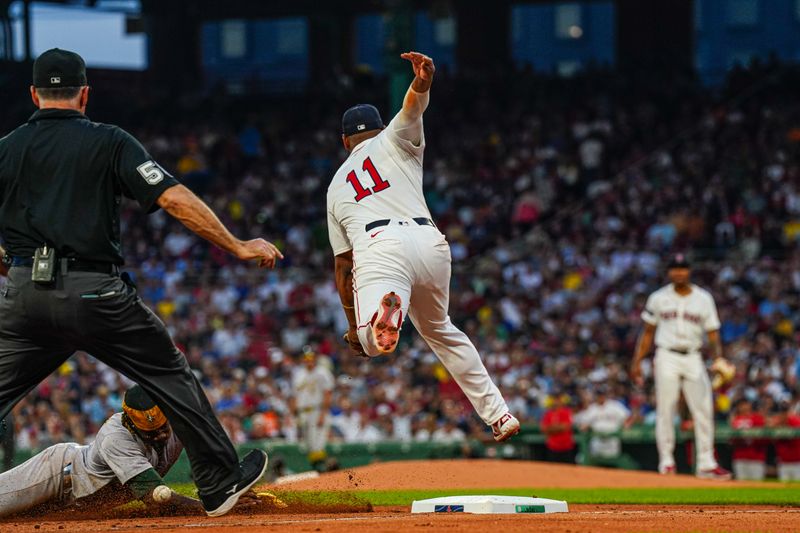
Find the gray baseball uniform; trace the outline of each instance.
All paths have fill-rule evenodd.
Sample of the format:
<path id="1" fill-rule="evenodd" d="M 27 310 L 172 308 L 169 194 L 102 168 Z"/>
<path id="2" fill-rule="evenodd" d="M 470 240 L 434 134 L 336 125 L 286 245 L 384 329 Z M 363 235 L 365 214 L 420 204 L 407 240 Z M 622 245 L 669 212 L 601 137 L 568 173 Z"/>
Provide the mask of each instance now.
<path id="1" fill-rule="evenodd" d="M 330 423 L 329 417 L 325 416 L 325 421 L 322 426 L 318 425 L 325 392 L 333 390 L 334 386 L 334 377 L 328 369 L 318 363 L 311 371 L 303 367 L 297 368 L 293 376 L 293 385 L 299 416 L 299 425 L 301 430 L 303 441 L 307 446 L 309 454 L 324 452 L 328 438 Z"/>
<path id="2" fill-rule="evenodd" d="M 122 425 L 121 419 L 122 413 L 116 413 L 107 420 L 90 445 L 80 445 L 73 443 L 63 443 L 52 446 L 11 470 L 0 475 L 0 517 L 20 512 L 49 501 L 61 501 L 66 503 L 95 493 L 116 479 L 121 485 L 153 467 L 161 476 L 165 475 L 178 459 L 183 447 L 174 432 L 161 450 L 147 444 Z M 64 483 L 68 475 L 71 483 Z"/>

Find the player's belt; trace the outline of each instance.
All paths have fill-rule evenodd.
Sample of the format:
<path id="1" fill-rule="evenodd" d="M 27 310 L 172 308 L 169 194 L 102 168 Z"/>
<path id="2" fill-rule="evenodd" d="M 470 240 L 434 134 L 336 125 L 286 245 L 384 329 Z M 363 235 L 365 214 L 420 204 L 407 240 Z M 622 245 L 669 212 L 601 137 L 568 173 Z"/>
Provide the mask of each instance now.
<path id="1" fill-rule="evenodd" d="M 62 474 L 62 493 L 61 495 L 62 499 L 67 497 L 71 493 L 72 485 L 71 475 L 72 469 L 72 464 L 69 464 L 63 469 Z"/>
<path id="2" fill-rule="evenodd" d="M 669 351 L 677 354 L 684 355 L 688 355 L 690 352 L 690 350 L 685 348 L 665 348 Z"/>
<path id="3" fill-rule="evenodd" d="M 81 260 L 73 258 L 63 258 L 59 261 L 66 262 L 66 271 L 72 271 L 89 272 L 109 274 L 118 273 L 119 269 L 116 265 L 106 262 Z M 10 258 L 10 266 L 15 267 L 33 267 L 33 258 L 16 256 Z"/>
<path id="4" fill-rule="evenodd" d="M 392 219 L 379 219 L 381 220 L 376 220 L 365 225 L 365 231 L 368 232 L 375 228 L 389 225 Z M 434 223 L 431 219 L 422 217 L 411 218 L 412 220 L 421 226 L 429 226 L 436 227 Z"/>

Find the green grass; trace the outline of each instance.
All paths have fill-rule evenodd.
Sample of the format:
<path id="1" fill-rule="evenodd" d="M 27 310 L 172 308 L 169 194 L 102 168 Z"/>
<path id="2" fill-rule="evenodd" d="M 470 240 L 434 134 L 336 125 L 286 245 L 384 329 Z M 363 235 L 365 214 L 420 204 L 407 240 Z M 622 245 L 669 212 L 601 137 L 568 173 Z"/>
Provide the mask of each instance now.
<path id="1" fill-rule="evenodd" d="M 414 500 L 465 494 L 489 494 L 500 495 L 533 496 L 566 501 L 575 504 L 724 504 L 783 505 L 800 506 L 800 485 L 795 486 L 755 488 L 645 488 L 641 489 L 621 488 L 591 489 L 530 489 L 436 490 L 416 491 L 412 490 L 392 491 L 372 491 L 358 494 L 374 505 L 408 505 Z"/>
<path id="2" fill-rule="evenodd" d="M 197 497 L 197 493 L 195 485 L 192 483 L 176 483 L 168 485 L 176 492 L 183 495 L 191 497 Z"/>
<path id="3" fill-rule="evenodd" d="M 674 504 L 723 505 L 727 504 L 754 505 L 782 505 L 800 507 L 800 483 L 782 485 L 778 484 L 762 487 L 664 488 L 644 488 L 640 489 L 622 488 L 587 489 L 486 489 L 349 491 L 348 497 L 377 506 L 396 506 L 409 505 L 414 500 L 456 495 L 479 494 L 533 496 L 566 501 L 571 504 Z M 272 490 L 289 503 L 302 502 L 326 505 L 342 501 L 342 494 L 333 492 Z M 194 486 L 190 484 L 172 486 L 176 491 L 188 495 L 194 495 Z"/>

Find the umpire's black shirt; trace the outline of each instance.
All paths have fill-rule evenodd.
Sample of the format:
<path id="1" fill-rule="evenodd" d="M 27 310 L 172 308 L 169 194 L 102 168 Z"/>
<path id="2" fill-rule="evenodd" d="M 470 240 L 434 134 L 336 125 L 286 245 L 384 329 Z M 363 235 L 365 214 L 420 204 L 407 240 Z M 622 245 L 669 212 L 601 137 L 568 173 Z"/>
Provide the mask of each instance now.
<path id="1" fill-rule="evenodd" d="M 46 244 L 56 249 L 60 257 L 123 264 L 120 237 L 120 211 L 121 195 L 134 199 L 148 212 L 158 210 L 157 199 L 168 188 L 179 183 L 159 166 L 136 139 L 116 126 L 91 122 L 86 116 L 74 110 L 42 109 L 34 113 L 30 120 L 0 140 L 0 231 L 7 251 L 11 256 L 32 257 L 36 248 Z"/>

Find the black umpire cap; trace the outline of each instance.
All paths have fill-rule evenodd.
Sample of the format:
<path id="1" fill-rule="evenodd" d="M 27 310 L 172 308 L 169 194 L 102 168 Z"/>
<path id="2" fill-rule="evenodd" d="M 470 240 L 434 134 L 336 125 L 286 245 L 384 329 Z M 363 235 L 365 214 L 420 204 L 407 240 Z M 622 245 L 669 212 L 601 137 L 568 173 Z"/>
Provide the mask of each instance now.
<path id="1" fill-rule="evenodd" d="M 368 104 L 359 104 L 348 109 L 344 114 L 342 118 L 342 130 L 344 135 L 348 136 L 376 129 L 382 129 L 384 125 L 379 112 L 376 107 Z"/>
<path id="2" fill-rule="evenodd" d="M 680 253 L 673 256 L 667 266 L 667 269 L 679 268 L 683 268 L 687 269 L 691 268 L 688 260 L 684 254 Z"/>
<path id="3" fill-rule="evenodd" d="M 37 88 L 81 87 L 87 85 L 86 67 L 83 58 L 74 52 L 54 48 L 41 53 L 33 64 L 33 85 Z"/>

